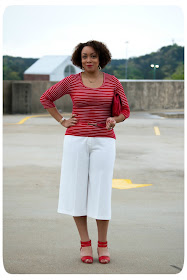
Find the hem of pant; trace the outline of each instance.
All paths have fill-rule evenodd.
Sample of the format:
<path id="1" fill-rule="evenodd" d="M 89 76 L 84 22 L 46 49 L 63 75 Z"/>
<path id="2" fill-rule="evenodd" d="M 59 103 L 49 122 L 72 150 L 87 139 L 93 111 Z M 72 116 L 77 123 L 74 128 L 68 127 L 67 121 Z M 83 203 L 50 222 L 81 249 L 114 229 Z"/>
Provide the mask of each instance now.
<path id="1" fill-rule="evenodd" d="M 86 216 L 87 215 L 86 211 L 83 213 L 79 213 L 75 215 L 71 212 L 73 211 L 70 211 L 62 209 L 58 209 L 57 212 L 61 214 L 67 214 L 73 216 Z"/>
<path id="2" fill-rule="evenodd" d="M 59 209 L 58 208 L 57 213 L 70 215 L 76 217 L 83 216 L 87 216 L 91 218 L 93 218 L 99 220 L 111 220 L 111 217 L 99 216 L 99 217 L 97 216 L 88 214 L 84 212 L 85 213 L 73 214 L 72 211 L 62 210 L 63 209 Z"/>

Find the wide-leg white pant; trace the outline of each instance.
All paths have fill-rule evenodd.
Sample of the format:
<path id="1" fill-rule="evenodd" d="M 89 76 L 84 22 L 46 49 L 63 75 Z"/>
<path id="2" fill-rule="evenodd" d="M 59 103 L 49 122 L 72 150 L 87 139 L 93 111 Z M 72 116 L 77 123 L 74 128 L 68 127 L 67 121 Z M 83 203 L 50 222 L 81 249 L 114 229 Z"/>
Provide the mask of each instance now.
<path id="1" fill-rule="evenodd" d="M 92 218 L 104 220 L 111 220 L 111 207 L 112 185 L 113 172 L 116 152 L 116 141 L 114 138 L 104 137 L 85 137 L 65 135 L 64 140 L 62 162 L 60 182 L 59 197 L 58 208 L 57 212 L 74 216 L 88 216 Z"/>

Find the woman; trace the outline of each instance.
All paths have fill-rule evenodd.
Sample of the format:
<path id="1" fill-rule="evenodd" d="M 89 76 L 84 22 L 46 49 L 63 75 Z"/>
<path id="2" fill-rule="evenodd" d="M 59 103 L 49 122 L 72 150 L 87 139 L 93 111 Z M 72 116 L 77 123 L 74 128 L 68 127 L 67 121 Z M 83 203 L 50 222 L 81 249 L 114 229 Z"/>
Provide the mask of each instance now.
<path id="1" fill-rule="evenodd" d="M 88 234 L 87 221 L 87 216 L 96 219 L 98 234 L 98 246 L 97 250 L 100 263 L 104 264 L 110 262 L 110 256 L 107 245 L 107 234 L 109 221 L 111 218 L 111 205 L 112 183 L 113 171 L 115 159 L 115 145 L 116 137 L 113 129 L 117 123 L 121 122 L 128 118 L 130 113 L 128 102 L 121 84 L 116 77 L 100 71 L 105 65 L 111 61 L 111 55 L 107 47 L 102 42 L 94 41 L 89 41 L 77 45 L 72 56 L 72 63 L 83 70 L 81 73 L 69 76 L 63 79 L 59 82 L 51 87 L 41 96 L 40 100 L 45 109 L 63 126 L 67 128 L 64 138 L 59 197 L 58 209 L 58 213 L 69 214 L 74 218 L 80 237 L 81 246 L 80 250 L 81 260 L 85 263 L 93 263 L 91 241 Z M 72 117 L 66 120 L 58 111 L 53 102 L 66 94 L 70 94 L 73 104 Z M 115 90 L 119 94 L 122 102 L 122 110 L 119 116 L 111 117 L 111 106 Z"/>

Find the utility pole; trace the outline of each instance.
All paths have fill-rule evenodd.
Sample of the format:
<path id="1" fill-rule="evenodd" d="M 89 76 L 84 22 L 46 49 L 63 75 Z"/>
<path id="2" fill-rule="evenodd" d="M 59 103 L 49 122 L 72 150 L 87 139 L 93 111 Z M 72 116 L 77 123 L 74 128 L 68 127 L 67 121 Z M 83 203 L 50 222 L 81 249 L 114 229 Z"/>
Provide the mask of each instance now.
<path id="1" fill-rule="evenodd" d="M 126 42 L 126 60 L 125 73 L 125 79 L 127 79 L 127 75 L 128 61 L 128 43 L 130 42 L 126 41 L 125 44 Z"/>

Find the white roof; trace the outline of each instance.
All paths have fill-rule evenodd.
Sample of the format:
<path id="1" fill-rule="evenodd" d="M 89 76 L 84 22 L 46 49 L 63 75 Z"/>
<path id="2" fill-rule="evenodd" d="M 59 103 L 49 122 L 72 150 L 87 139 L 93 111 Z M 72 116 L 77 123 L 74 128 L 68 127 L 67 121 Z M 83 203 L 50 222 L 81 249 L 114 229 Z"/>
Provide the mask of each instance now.
<path id="1" fill-rule="evenodd" d="M 44 56 L 39 59 L 26 70 L 23 72 L 26 74 L 50 74 L 61 64 L 67 59 L 69 58 L 70 60 L 70 56 L 66 55 L 61 56 L 49 55 L 48 56 Z"/>

